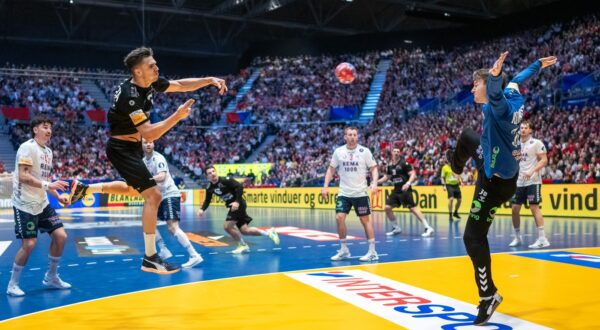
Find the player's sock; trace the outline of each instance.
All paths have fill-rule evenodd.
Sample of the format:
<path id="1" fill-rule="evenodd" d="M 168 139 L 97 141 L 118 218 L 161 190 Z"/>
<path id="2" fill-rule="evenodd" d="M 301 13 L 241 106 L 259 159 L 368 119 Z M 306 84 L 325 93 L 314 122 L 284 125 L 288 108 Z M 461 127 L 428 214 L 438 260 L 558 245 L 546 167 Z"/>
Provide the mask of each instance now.
<path id="1" fill-rule="evenodd" d="M 545 235 L 544 226 L 540 226 L 539 228 L 538 226 L 538 237 L 541 238 L 545 238 Z"/>
<path id="2" fill-rule="evenodd" d="M 48 269 L 47 273 L 49 277 L 56 277 L 57 275 L 57 270 L 60 259 L 60 257 L 54 257 L 50 255 L 48 255 Z"/>
<path id="3" fill-rule="evenodd" d="M 87 189 L 86 194 L 101 193 L 103 193 L 104 184 L 102 183 L 97 183 L 93 184 L 90 184 Z"/>
<path id="4" fill-rule="evenodd" d="M 144 240 L 145 252 L 146 256 L 150 257 L 157 253 L 156 250 L 156 242 L 155 244 L 156 234 L 154 233 L 150 234 L 144 233 Z"/>
<path id="5" fill-rule="evenodd" d="M 155 233 L 156 237 L 156 243 L 158 246 L 160 250 L 162 250 L 167 249 L 167 248 L 164 241 L 162 236 L 158 230 L 158 228 Z"/>
<path id="6" fill-rule="evenodd" d="M 519 241 L 522 240 L 521 235 L 521 233 L 520 228 L 514 228 L 515 234 L 515 238 L 519 240 Z"/>
<path id="7" fill-rule="evenodd" d="M 185 233 L 180 229 L 182 228 L 177 228 L 174 235 L 178 241 L 187 251 L 189 255 L 194 255 L 198 254 L 193 247 L 189 239 Z"/>
<path id="8" fill-rule="evenodd" d="M 9 283 L 11 283 L 17 285 L 19 284 L 21 274 L 24 267 L 25 266 L 20 266 L 13 262 L 12 273 Z"/>
<path id="9" fill-rule="evenodd" d="M 367 250 L 371 253 L 375 253 L 375 239 L 370 239 L 368 240 L 369 244 L 369 249 Z"/>
<path id="10" fill-rule="evenodd" d="M 347 251 L 348 250 L 347 246 L 346 239 L 340 239 L 340 244 L 341 250 Z"/>

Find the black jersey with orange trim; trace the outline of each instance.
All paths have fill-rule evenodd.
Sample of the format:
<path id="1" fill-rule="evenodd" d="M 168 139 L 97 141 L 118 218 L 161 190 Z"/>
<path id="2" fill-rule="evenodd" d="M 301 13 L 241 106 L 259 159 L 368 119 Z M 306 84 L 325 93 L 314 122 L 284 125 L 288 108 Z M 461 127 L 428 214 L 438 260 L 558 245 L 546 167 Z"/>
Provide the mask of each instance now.
<path id="1" fill-rule="evenodd" d="M 114 95 L 113 103 L 108 113 L 108 121 L 111 135 L 123 135 L 132 134 L 137 132 L 136 128 L 149 120 L 148 114 L 152 108 L 154 92 L 164 92 L 169 86 L 169 81 L 163 77 L 158 77 L 160 78 L 149 87 L 145 88 L 136 85 L 132 83 L 130 78 L 120 84 Z"/>

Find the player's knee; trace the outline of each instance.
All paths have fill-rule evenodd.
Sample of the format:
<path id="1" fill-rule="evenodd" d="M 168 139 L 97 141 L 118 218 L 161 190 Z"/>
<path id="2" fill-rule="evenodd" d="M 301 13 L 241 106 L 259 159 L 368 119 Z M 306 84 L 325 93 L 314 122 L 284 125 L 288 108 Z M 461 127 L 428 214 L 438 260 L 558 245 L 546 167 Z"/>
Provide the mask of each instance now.
<path id="1" fill-rule="evenodd" d="M 174 235 L 178 228 L 178 226 L 177 222 L 173 221 L 169 221 L 167 224 L 169 232 Z"/>
<path id="2" fill-rule="evenodd" d="M 59 230 L 61 229 L 54 231 L 52 234 L 52 239 L 56 242 L 60 244 L 64 244 L 66 242 L 67 238 L 67 234 L 65 230 Z"/>
<path id="3" fill-rule="evenodd" d="M 466 232 L 465 232 L 463 236 L 463 241 L 468 254 L 470 255 L 476 251 L 478 251 L 481 246 L 482 246 L 481 239 L 482 238 L 478 237 L 472 233 Z"/>
<path id="4" fill-rule="evenodd" d="M 37 242 L 37 239 L 35 238 L 31 238 L 33 239 L 24 239 L 22 242 L 22 249 L 29 253 L 32 251 L 35 246 Z"/>
<path id="5" fill-rule="evenodd" d="M 157 189 L 152 189 L 147 195 L 147 197 L 145 197 L 145 200 L 158 206 L 162 198 L 162 196 L 161 192 Z"/>
<path id="6" fill-rule="evenodd" d="M 337 213 L 339 214 L 336 214 L 335 219 L 336 217 L 336 221 L 340 222 L 345 220 L 345 214 L 341 213 Z"/>

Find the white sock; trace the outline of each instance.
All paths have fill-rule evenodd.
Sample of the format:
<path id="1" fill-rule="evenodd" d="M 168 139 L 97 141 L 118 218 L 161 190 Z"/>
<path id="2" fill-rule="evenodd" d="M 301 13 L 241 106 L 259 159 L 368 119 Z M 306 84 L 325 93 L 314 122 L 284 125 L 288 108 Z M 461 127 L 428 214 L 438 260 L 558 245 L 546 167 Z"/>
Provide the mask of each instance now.
<path id="1" fill-rule="evenodd" d="M 102 183 L 97 183 L 95 184 L 90 184 L 87 189 L 86 194 L 101 193 L 103 193 L 103 188 L 104 184 Z"/>
<path id="2" fill-rule="evenodd" d="M 425 227 L 426 228 L 430 228 L 430 226 L 428 222 L 425 217 L 423 217 L 422 222 Z"/>
<path id="3" fill-rule="evenodd" d="M 48 265 L 48 270 L 47 274 L 50 276 L 57 276 L 57 272 L 58 264 L 60 260 L 60 257 L 54 257 L 50 255 L 48 255 L 48 260 L 49 258 Z"/>
<path id="4" fill-rule="evenodd" d="M 257 231 L 263 236 L 268 236 L 268 232 L 264 230 L 258 229 L 257 227 Z"/>
<path id="5" fill-rule="evenodd" d="M 393 229 L 394 229 L 398 228 L 398 224 L 396 220 L 396 219 L 392 220 L 389 220 L 391 224 Z"/>
<path id="6" fill-rule="evenodd" d="M 518 238 L 516 239 L 521 240 L 521 237 L 520 228 L 514 228 L 515 234 L 515 238 Z"/>
<path id="7" fill-rule="evenodd" d="M 368 240 L 369 244 L 369 250 L 368 248 L 369 253 L 375 253 L 375 239 L 370 239 Z"/>
<path id="8" fill-rule="evenodd" d="M 156 234 L 154 233 L 150 234 L 144 233 L 143 236 L 144 236 L 145 254 L 145 255 L 149 257 L 152 256 L 157 253 L 156 250 Z"/>
<path id="9" fill-rule="evenodd" d="M 167 249 L 167 248 L 161 234 L 160 233 L 158 229 L 157 229 L 155 233 L 156 239 L 156 243 L 160 249 L 160 250 L 164 250 Z"/>
<path id="10" fill-rule="evenodd" d="M 540 226 L 539 228 L 538 226 L 538 237 L 541 238 L 545 238 L 545 235 L 544 226 Z"/>
<path id="11" fill-rule="evenodd" d="M 247 245 L 243 238 L 244 237 L 240 237 L 240 239 L 239 244 L 243 245 Z"/>
<path id="12" fill-rule="evenodd" d="M 189 239 L 185 233 L 180 229 L 182 228 L 177 228 L 174 234 L 178 241 L 187 251 L 190 256 L 198 254 L 193 247 Z"/>
<path id="13" fill-rule="evenodd" d="M 345 250 L 346 251 L 348 250 L 346 242 L 346 239 L 340 239 L 341 250 Z"/>
<path id="14" fill-rule="evenodd" d="M 12 273 L 9 283 L 12 283 L 18 285 L 20 280 L 20 276 L 23 268 L 24 268 L 24 266 L 20 266 L 13 262 Z"/>

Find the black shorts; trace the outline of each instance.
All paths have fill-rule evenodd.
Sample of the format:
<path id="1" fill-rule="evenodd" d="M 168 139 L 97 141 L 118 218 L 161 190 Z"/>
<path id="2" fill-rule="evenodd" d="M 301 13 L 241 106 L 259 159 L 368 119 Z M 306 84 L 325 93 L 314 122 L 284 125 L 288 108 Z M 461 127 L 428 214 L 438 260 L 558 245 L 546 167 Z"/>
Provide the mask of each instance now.
<path id="1" fill-rule="evenodd" d="M 50 234 L 57 229 L 63 227 L 63 225 L 55 210 L 49 205 L 43 209 L 42 213 L 35 215 L 30 214 L 13 207 L 15 223 L 15 233 L 17 239 L 26 239 L 37 238 L 38 230 L 43 233 L 45 232 Z"/>
<path id="2" fill-rule="evenodd" d="M 235 211 L 231 211 L 231 205 L 227 205 L 228 208 L 229 206 L 229 211 L 227 214 L 226 221 L 236 221 L 236 226 L 239 228 L 250 223 L 253 219 L 248 215 L 246 211 L 247 207 L 246 201 L 242 200 L 239 204 L 239 208 Z"/>
<path id="3" fill-rule="evenodd" d="M 393 191 L 391 195 L 386 199 L 386 205 L 393 207 L 391 208 L 396 208 L 400 206 L 407 208 L 412 208 L 416 207 L 413 196 L 413 192 L 412 188 L 405 191 Z"/>
<path id="4" fill-rule="evenodd" d="M 448 198 L 454 198 L 461 199 L 462 197 L 461 191 L 459 185 L 446 185 L 446 187 Z"/>
<path id="5" fill-rule="evenodd" d="M 358 197 L 354 197 L 338 196 L 336 204 L 336 213 L 344 213 L 348 214 L 353 206 L 357 216 L 366 216 L 371 214 L 370 200 L 368 196 Z"/>
<path id="6" fill-rule="evenodd" d="M 116 139 L 110 138 L 106 146 L 106 153 L 108 158 L 123 179 L 125 179 L 126 183 L 140 193 L 152 187 L 156 186 L 156 182 L 143 161 L 143 151 L 141 142 L 124 141 Z"/>
<path id="7" fill-rule="evenodd" d="M 162 200 L 159 206 L 158 213 L 158 220 L 164 221 L 171 220 L 176 221 L 180 221 L 180 209 L 181 211 L 180 202 L 180 197 L 169 197 Z"/>
<path id="8" fill-rule="evenodd" d="M 511 204 L 515 204 L 520 205 L 527 203 L 531 205 L 537 205 L 541 203 L 541 184 L 534 184 L 527 186 L 521 187 L 517 187 L 514 195 L 511 199 Z"/>

